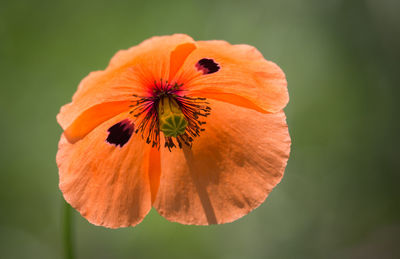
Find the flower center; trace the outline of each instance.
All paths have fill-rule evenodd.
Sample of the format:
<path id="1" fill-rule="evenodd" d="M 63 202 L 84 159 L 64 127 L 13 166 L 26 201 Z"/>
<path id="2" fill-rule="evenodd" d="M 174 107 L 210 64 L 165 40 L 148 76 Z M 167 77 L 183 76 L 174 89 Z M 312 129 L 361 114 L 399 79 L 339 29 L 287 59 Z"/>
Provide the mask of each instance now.
<path id="1" fill-rule="evenodd" d="M 161 79 L 159 82 L 154 82 L 151 93 L 147 96 L 143 96 L 133 95 L 134 99 L 132 102 L 130 114 L 131 118 L 135 125 L 135 133 L 140 134 L 145 141 L 153 147 L 160 148 L 160 132 L 163 132 L 165 139 L 165 146 L 170 150 L 175 147 L 182 148 L 183 144 L 191 146 L 193 141 L 204 130 L 203 126 L 206 122 L 201 120 L 209 115 L 211 110 L 205 98 L 199 97 L 190 97 L 182 94 L 181 88 L 184 84 L 171 84 Z"/>
<path id="2" fill-rule="evenodd" d="M 164 133 L 165 137 L 177 137 L 184 134 L 186 130 L 188 123 L 180 107 L 174 99 L 175 98 L 165 95 L 159 100 L 158 105 L 158 110 L 157 108 L 158 113 L 159 125 L 160 130 Z"/>

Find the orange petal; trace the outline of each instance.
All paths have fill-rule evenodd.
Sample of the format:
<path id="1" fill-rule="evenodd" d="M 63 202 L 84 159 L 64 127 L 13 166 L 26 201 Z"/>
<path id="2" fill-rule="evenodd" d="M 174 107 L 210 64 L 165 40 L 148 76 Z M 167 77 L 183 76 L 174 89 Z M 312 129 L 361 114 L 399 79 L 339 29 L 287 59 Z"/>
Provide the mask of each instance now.
<path id="1" fill-rule="evenodd" d="M 158 191 L 160 180 L 161 171 L 160 154 L 159 150 L 156 148 L 152 148 L 150 152 L 149 167 L 149 174 L 151 193 L 151 199 L 152 203 L 153 203 L 156 197 Z"/>
<path id="2" fill-rule="evenodd" d="M 93 106 L 82 113 L 81 113 L 79 117 L 75 119 L 73 123 L 64 131 L 64 135 L 68 140 L 69 142 L 74 143 L 86 136 L 90 132 L 99 125 L 105 121 L 115 116 L 115 115 L 126 111 L 131 103 L 130 101 L 118 101 L 116 102 L 111 102 L 103 103 Z"/>
<path id="3" fill-rule="evenodd" d="M 171 52 L 170 61 L 169 82 L 174 77 L 177 71 L 181 68 L 189 54 L 196 49 L 196 45 L 193 43 L 188 42 L 190 43 L 185 43 L 177 46 L 174 51 Z"/>
<path id="4" fill-rule="evenodd" d="M 83 113 L 87 110 L 97 105 L 104 103 L 111 102 L 128 101 L 132 99 L 132 94 L 138 94 L 141 90 L 132 72 L 130 76 L 128 70 L 120 74 L 114 74 L 107 70 L 104 71 L 98 71 L 90 73 L 87 77 L 82 80 L 77 90 L 72 99 L 72 102 L 63 106 L 57 116 L 57 120 L 61 127 L 65 130 Z M 128 105 L 126 109 L 129 109 Z M 118 114 L 117 112 L 114 116 Z"/>
<path id="5" fill-rule="evenodd" d="M 149 86 L 154 84 L 154 80 L 167 79 L 169 75 L 170 57 L 172 51 L 176 49 L 178 45 L 190 42 L 195 42 L 189 36 L 182 34 L 176 34 L 171 36 L 154 37 L 147 40 L 138 45 L 127 50 L 121 50 L 112 58 L 108 67 L 103 71 L 98 71 L 90 73 L 80 84 L 77 91 L 72 98 L 72 102 L 62 107 L 57 119 L 63 129 L 68 128 L 83 112 L 92 107 L 101 103 L 107 102 L 124 101 L 131 100 L 132 94 L 144 95 L 150 90 Z"/>
<path id="6" fill-rule="evenodd" d="M 279 182 L 282 178 L 289 154 L 291 141 L 288 132 L 285 116 L 283 112 L 265 114 L 222 102 L 210 100 L 210 105 L 212 109 L 211 114 L 207 119 L 206 129 L 194 142 L 192 148 L 174 149 L 171 153 L 166 149 L 161 149 L 161 166 L 162 170 L 159 189 L 156 199 L 153 205 L 161 215 L 169 220 L 185 224 L 207 225 L 231 222 L 245 215 L 262 203 L 270 192 Z"/>
<path id="7" fill-rule="evenodd" d="M 209 98 L 218 97 L 213 99 L 221 100 L 230 103 L 249 108 L 255 108 L 243 103 L 252 103 L 265 112 L 276 112 L 282 110 L 286 105 L 288 101 L 287 83 L 283 72 L 275 63 L 265 60 L 261 53 L 256 49 L 248 45 L 232 45 L 224 41 L 198 41 L 196 49 L 187 58 L 181 70 L 177 73 L 176 80 L 183 83 L 188 95 L 204 96 Z M 212 60 L 219 69 L 216 73 L 212 71 L 208 74 L 198 66 L 198 62 L 203 59 L 207 59 Z M 232 94 L 247 100 L 236 102 L 238 98 L 232 98 Z"/>
<path id="8" fill-rule="evenodd" d="M 138 224 L 151 209 L 151 193 L 149 179 L 150 152 L 151 146 L 146 144 L 137 134 L 132 135 L 128 142 L 122 147 L 110 144 L 106 140 L 108 136 L 108 129 L 122 120 L 126 119 L 128 115 L 124 113 L 105 122 L 92 131 L 80 141 L 72 145 L 63 135 L 60 140 L 57 156 L 57 163 L 59 168 L 60 188 L 63 193 L 65 200 L 81 213 L 91 223 L 112 228 L 131 226 Z"/>

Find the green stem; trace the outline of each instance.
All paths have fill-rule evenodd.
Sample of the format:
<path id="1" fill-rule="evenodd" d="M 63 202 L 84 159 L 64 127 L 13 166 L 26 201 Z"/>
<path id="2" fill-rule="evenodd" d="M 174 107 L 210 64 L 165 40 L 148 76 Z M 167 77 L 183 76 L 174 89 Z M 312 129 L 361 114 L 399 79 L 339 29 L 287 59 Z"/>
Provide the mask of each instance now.
<path id="1" fill-rule="evenodd" d="M 74 254 L 73 233 L 73 218 L 72 209 L 70 205 L 64 201 L 63 200 L 64 204 L 63 227 L 63 234 L 64 254 L 64 258 L 67 259 L 73 259 L 75 258 Z"/>

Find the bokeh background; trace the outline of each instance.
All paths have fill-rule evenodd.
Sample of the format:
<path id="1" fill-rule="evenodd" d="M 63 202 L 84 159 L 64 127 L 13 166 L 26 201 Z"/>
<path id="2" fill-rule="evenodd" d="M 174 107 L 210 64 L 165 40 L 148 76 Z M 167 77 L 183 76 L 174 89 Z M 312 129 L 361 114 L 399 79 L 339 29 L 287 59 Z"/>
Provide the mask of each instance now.
<path id="1" fill-rule="evenodd" d="M 399 116 L 398 109 L 400 45 L 400 0 L 350 1 L 346 0 L 212 1 L 117 1 L 87 1 L 1 0 L 0 5 L 0 250 L 0 258 L 62 258 L 62 202 L 55 159 L 59 137 L 62 131 L 54 119 L 61 105 L 69 102 L 80 80 L 91 71 L 105 68 L 115 51 L 128 48 L 154 35 L 187 33 L 197 40 L 223 39 L 233 43 L 246 43 L 256 46 L 266 58 L 279 64 L 286 73 L 291 100 L 286 109 L 293 146 L 285 177 L 263 205 L 245 217 L 231 224 L 207 227 L 185 226 L 168 222 L 153 210 L 138 227 L 113 230 L 93 226 L 74 211 L 77 258 L 310 258 L 400 258 L 399 137 Z"/>

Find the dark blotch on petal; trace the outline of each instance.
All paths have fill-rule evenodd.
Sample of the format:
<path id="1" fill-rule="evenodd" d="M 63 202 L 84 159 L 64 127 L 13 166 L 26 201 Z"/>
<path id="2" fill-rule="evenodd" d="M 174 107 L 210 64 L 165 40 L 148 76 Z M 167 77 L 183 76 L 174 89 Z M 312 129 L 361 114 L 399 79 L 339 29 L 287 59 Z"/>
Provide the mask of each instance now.
<path id="1" fill-rule="evenodd" d="M 203 74 L 209 74 L 217 72 L 220 68 L 220 66 L 212 59 L 203 58 L 196 63 L 196 69 L 203 72 Z"/>
<path id="2" fill-rule="evenodd" d="M 125 145 L 129 140 L 134 130 L 134 124 L 128 119 L 126 119 L 119 122 L 108 129 L 109 134 L 106 140 L 108 143 L 113 144 L 117 146 L 119 145 L 121 147 Z"/>

